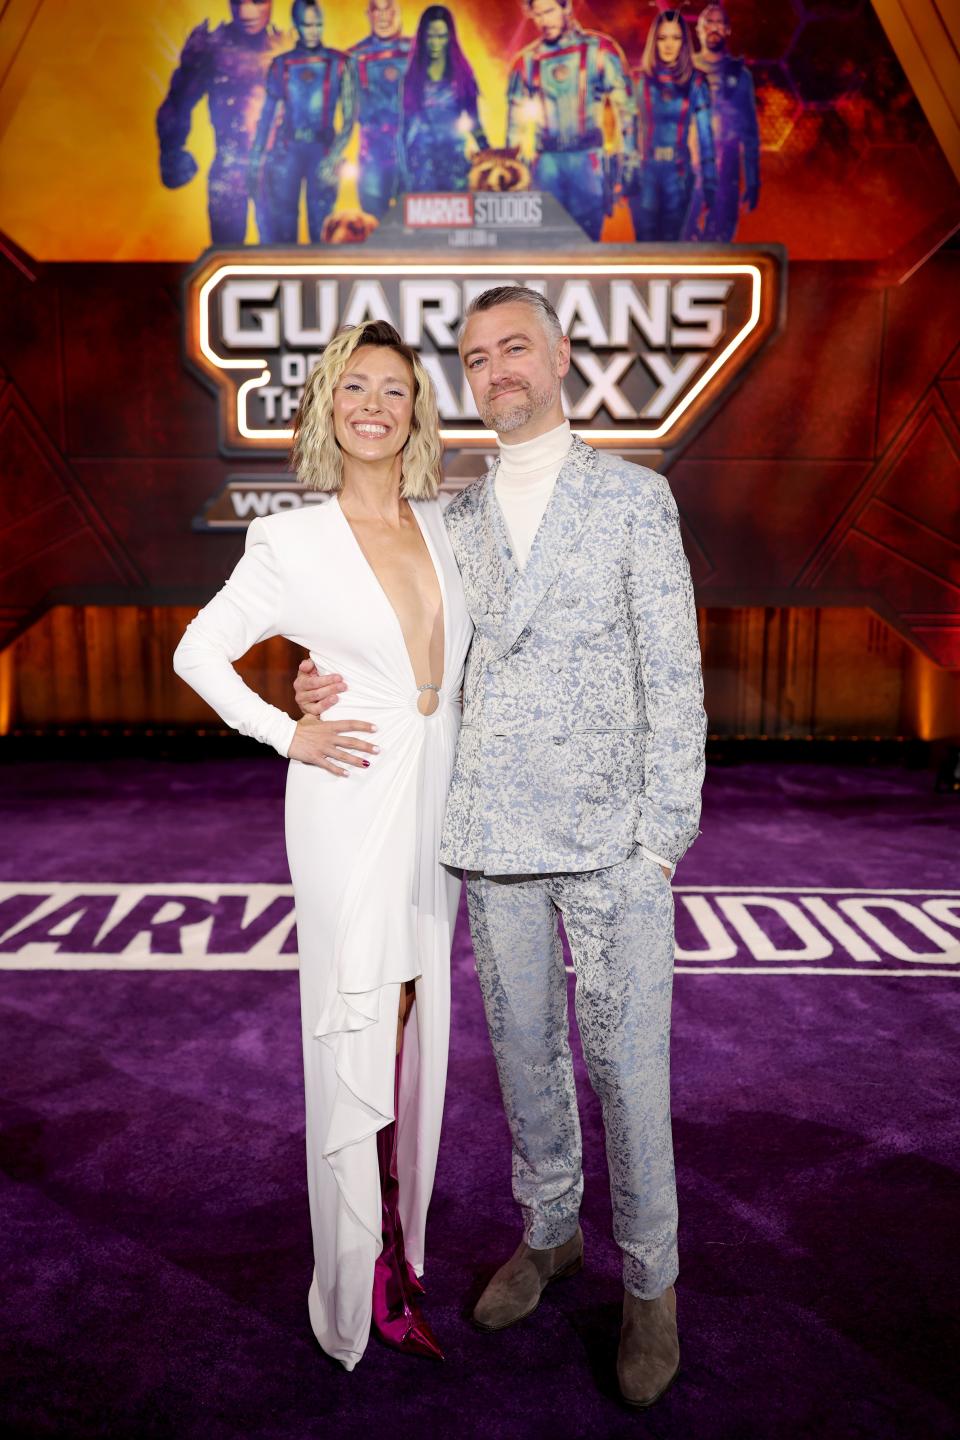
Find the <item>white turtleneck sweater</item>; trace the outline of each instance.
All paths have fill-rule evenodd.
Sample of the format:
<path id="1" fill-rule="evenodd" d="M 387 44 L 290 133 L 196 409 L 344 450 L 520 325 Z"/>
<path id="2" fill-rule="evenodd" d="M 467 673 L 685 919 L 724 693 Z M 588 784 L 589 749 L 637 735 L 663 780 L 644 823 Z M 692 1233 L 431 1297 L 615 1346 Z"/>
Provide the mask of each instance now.
<path id="1" fill-rule="evenodd" d="M 510 445 L 498 440 L 500 462 L 495 481 L 495 494 L 503 514 L 517 566 L 520 570 L 524 569 L 538 528 L 554 489 L 555 483 L 573 440 L 569 423 L 566 419 L 556 428 L 531 440 Z"/>
<path id="2" fill-rule="evenodd" d="M 569 422 L 565 420 L 556 428 L 531 440 L 510 445 L 498 439 L 500 461 L 494 485 L 495 494 L 503 515 L 517 566 L 521 571 L 525 568 L 535 536 L 553 492 L 557 478 L 572 444 L 572 437 Z M 644 857 L 672 872 L 674 867 L 645 847 L 641 847 Z"/>

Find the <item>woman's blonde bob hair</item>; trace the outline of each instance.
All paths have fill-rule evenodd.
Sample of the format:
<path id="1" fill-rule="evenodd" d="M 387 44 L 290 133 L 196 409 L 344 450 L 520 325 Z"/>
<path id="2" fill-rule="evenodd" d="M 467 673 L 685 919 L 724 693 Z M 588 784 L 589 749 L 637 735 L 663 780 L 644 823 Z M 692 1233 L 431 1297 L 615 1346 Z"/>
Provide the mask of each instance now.
<path id="1" fill-rule="evenodd" d="M 406 361 L 413 373 L 413 411 L 410 432 L 401 455 L 401 496 L 408 499 L 430 499 L 436 496 L 440 481 L 441 446 L 437 403 L 433 383 L 413 349 L 405 344 L 393 326 L 383 321 L 373 321 L 342 330 L 326 347 L 318 364 L 308 377 L 294 423 L 292 461 L 299 483 L 322 492 L 339 491 L 343 483 L 342 452 L 334 434 L 333 395 L 353 353 L 362 346 L 386 347 L 394 351 Z"/>

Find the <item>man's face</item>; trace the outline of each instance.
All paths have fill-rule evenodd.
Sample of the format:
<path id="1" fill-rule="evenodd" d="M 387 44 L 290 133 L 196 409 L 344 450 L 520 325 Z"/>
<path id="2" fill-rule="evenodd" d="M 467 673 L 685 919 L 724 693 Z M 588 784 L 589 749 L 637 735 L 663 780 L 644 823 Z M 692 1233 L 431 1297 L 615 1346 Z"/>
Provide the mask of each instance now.
<path id="1" fill-rule="evenodd" d="M 322 45 L 323 31 L 323 17 L 322 12 L 318 6 L 308 6 L 302 11 L 300 21 L 297 27 L 299 37 L 303 45 L 309 49 L 316 49 Z"/>
<path id="2" fill-rule="evenodd" d="M 537 421 L 559 404 L 561 379 L 569 370 L 569 342 L 565 337 L 558 343 L 554 342 L 531 307 L 522 302 L 504 304 L 469 317 L 460 345 L 460 353 L 477 409 L 484 423 L 503 436 L 530 429 L 536 431 Z"/>
<path id="3" fill-rule="evenodd" d="M 231 11 L 233 20 L 248 36 L 256 36 L 265 30 L 271 18 L 271 0 L 231 0 Z"/>
<path id="4" fill-rule="evenodd" d="M 400 32 L 401 24 L 400 10 L 396 0 L 370 0 L 368 8 L 368 16 L 372 32 L 378 39 L 386 39 L 391 38 Z"/>
<path id="5" fill-rule="evenodd" d="M 531 18 L 537 26 L 545 40 L 552 43 L 561 37 L 567 25 L 568 11 L 556 0 L 533 0 L 529 13 Z"/>
<path id="6" fill-rule="evenodd" d="M 719 53 L 725 49 L 730 32 L 730 28 L 724 10 L 718 6 L 708 6 L 701 14 L 697 23 L 698 36 L 704 49 L 712 53 Z"/>

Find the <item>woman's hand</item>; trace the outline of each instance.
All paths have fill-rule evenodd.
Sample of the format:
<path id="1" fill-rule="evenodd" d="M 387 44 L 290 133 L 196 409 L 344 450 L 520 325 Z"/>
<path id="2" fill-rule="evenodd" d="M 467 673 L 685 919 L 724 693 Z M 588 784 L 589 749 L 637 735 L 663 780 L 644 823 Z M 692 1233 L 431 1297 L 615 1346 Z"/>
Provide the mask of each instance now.
<path id="1" fill-rule="evenodd" d="M 338 702 L 340 696 L 347 688 L 341 676 L 337 674 L 319 674 L 312 659 L 308 658 L 300 663 L 294 683 L 295 698 L 299 708 L 304 715 L 318 716 Z"/>
<path id="2" fill-rule="evenodd" d="M 345 777 L 349 772 L 340 765 L 367 768 L 371 761 L 364 756 L 379 754 L 378 746 L 354 737 L 352 732 L 374 732 L 377 727 L 366 722 L 354 720 L 321 721 L 312 715 L 306 715 L 297 722 L 297 728 L 288 751 L 289 758 L 324 769 L 340 777 Z"/>

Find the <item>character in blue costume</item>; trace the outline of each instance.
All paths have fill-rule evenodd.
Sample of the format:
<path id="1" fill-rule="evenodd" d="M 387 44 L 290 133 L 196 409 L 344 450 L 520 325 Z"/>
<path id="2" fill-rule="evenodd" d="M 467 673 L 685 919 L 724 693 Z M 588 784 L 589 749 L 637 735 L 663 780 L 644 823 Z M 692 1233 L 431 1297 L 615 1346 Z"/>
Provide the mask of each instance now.
<path id="1" fill-rule="evenodd" d="M 413 41 L 401 34 L 401 18 L 398 0 L 369 0 L 367 11 L 371 29 L 368 35 L 349 49 L 358 77 L 360 138 L 358 192 L 362 210 L 380 219 L 397 195 L 401 184 L 399 153 L 403 82 Z"/>
<path id="2" fill-rule="evenodd" d="M 207 20 L 192 31 L 184 46 L 167 94 L 156 116 L 162 184 L 173 190 L 189 183 L 197 173 L 198 163 L 186 148 L 194 107 L 206 95 L 216 140 L 216 154 L 208 175 L 208 209 L 211 238 L 215 244 L 243 244 L 246 237 L 249 201 L 247 171 L 249 152 L 264 98 L 266 75 L 272 60 L 288 42 L 285 36 L 271 24 L 271 0 L 231 0 L 231 21 L 211 30 Z M 257 204 L 256 217 L 261 242 L 269 238 L 263 209 Z"/>
<path id="3" fill-rule="evenodd" d="M 718 175 L 716 197 L 712 206 L 707 207 L 701 238 L 727 244 L 734 239 L 742 203 L 752 212 L 756 207 L 760 194 L 759 135 L 754 87 L 749 69 L 743 59 L 729 54 L 730 23 L 723 4 L 711 3 L 699 15 L 697 30 L 701 48 L 694 58 L 694 65 L 706 78 L 709 86 Z M 703 207 L 702 195 L 695 194 L 691 215 L 698 214 Z M 697 228 L 691 227 L 689 238 L 698 238 Z M 741 191 L 741 156 L 743 187 Z"/>
<path id="4" fill-rule="evenodd" d="M 296 0 L 291 11 L 299 42 L 294 49 L 275 58 L 268 73 L 266 97 L 251 152 L 249 177 L 251 193 L 265 193 L 271 239 L 279 243 L 296 243 L 301 188 L 305 186 L 308 229 L 311 242 L 320 241 L 323 223 L 335 204 L 339 181 L 339 168 L 356 120 L 357 96 L 353 63 L 345 53 L 322 45 L 323 15 L 319 5 Z M 283 107 L 272 149 L 265 151 L 279 107 Z"/>
<path id="5" fill-rule="evenodd" d="M 403 158 L 405 190 L 416 193 L 466 190 L 473 157 L 488 148 L 478 111 L 479 92 L 475 75 L 459 44 L 453 14 L 443 5 L 430 5 L 421 16 L 403 86 Z"/>
<path id="6" fill-rule="evenodd" d="M 691 125 L 696 128 L 699 156 L 699 195 L 709 211 L 716 196 L 716 168 L 708 85 L 704 76 L 694 69 L 692 46 L 688 28 L 679 10 L 662 11 L 650 26 L 636 82 L 636 101 L 639 161 L 627 185 L 637 241 L 677 242 L 699 218 L 693 211 L 695 178 L 689 142 Z"/>
<path id="7" fill-rule="evenodd" d="M 518 149 L 522 158 L 533 160 L 534 186 L 551 193 L 595 242 L 600 239 L 604 218 L 613 206 L 613 189 L 610 183 L 610 160 L 619 162 L 633 154 L 635 126 L 626 62 L 618 45 L 608 36 L 582 29 L 572 15 L 571 0 L 525 0 L 527 13 L 540 30 L 540 37 L 515 57 L 508 79 L 507 147 Z M 620 130 L 619 149 L 611 155 L 604 154 L 603 116 L 606 105 L 612 105 Z"/>

